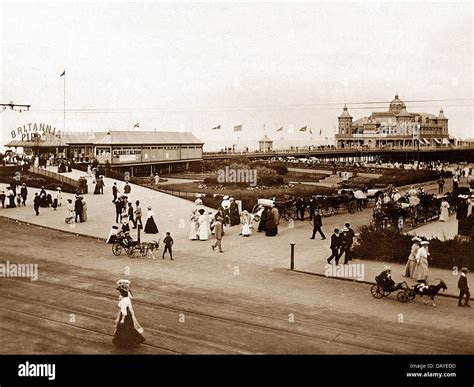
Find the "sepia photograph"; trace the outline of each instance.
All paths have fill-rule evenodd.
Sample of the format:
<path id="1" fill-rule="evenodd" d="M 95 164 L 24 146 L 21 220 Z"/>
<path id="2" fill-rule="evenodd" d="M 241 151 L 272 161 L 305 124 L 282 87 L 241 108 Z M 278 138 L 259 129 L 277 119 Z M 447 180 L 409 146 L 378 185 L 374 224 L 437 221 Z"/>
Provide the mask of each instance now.
<path id="1" fill-rule="evenodd" d="M 83 369 L 117 375 L 127 366 L 151 376 L 167 363 L 175 373 L 202 368 L 217 379 L 217 369 L 258 369 L 276 375 L 283 371 L 322 375 L 348 370 L 340 382 L 359 371 L 367 375 L 366 385 L 378 380 L 377 371 L 397 384 L 473 386 L 474 303 L 470 292 L 474 279 L 474 4 L 470 1 L 267 1 L 179 1 L 32 1 L 1 1 L 0 11 L 0 386 L 65 384 L 84 379 Z"/>

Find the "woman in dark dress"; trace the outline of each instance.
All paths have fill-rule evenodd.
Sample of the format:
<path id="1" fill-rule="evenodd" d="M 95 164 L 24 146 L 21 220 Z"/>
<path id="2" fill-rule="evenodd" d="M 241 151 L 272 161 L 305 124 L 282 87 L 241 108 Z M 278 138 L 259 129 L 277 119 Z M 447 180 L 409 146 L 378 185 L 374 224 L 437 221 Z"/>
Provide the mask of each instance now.
<path id="1" fill-rule="evenodd" d="M 240 225 L 240 215 L 238 206 L 234 199 L 235 198 L 230 198 L 229 217 L 230 215 L 230 226 Z"/>
<path id="2" fill-rule="evenodd" d="M 269 209 L 266 207 L 265 206 L 260 216 L 260 220 L 258 228 L 258 232 L 266 231 L 266 225 L 269 215 Z"/>
<path id="3" fill-rule="evenodd" d="M 273 214 L 270 212 L 269 211 L 267 218 L 266 225 L 265 223 L 266 230 L 265 235 L 268 236 L 275 236 L 277 233 L 277 226 L 275 222 Z"/>
<path id="4" fill-rule="evenodd" d="M 118 306 L 120 311 L 116 320 L 117 324 L 112 342 L 116 346 L 122 348 L 131 348 L 145 341 L 145 338 L 140 334 L 143 333 L 143 329 L 139 324 L 136 318 L 131 302 L 132 296 L 130 292 L 130 280 L 118 280 L 116 289 L 119 290 L 120 294 Z"/>
<path id="5" fill-rule="evenodd" d="M 155 234 L 159 232 L 155 222 L 154 219 L 154 214 L 151 206 L 148 206 L 148 210 L 146 223 L 144 231 L 146 233 Z"/>

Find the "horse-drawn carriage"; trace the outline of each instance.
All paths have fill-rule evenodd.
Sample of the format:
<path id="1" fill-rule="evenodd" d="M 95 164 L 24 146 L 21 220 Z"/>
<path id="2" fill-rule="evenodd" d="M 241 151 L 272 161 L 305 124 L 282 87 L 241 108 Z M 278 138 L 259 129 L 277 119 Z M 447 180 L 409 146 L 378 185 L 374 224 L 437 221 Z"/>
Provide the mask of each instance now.
<path id="1" fill-rule="evenodd" d="M 375 208 L 372 215 L 372 221 L 377 229 L 382 229 L 387 227 L 402 228 L 405 220 L 409 219 L 410 223 L 413 227 L 420 223 L 426 222 L 439 217 L 440 213 L 441 201 L 445 198 L 450 204 L 452 196 L 448 193 L 442 197 L 438 197 L 434 194 L 422 193 L 417 196 L 411 196 L 407 195 L 396 201 L 391 201 L 383 203 Z"/>
<path id="2" fill-rule="evenodd" d="M 257 222 L 259 222 L 261 218 L 261 215 L 265 207 L 270 208 L 274 206 L 278 209 L 279 215 L 279 219 L 285 219 L 286 221 L 295 220 L 297 217 L 297 210 L 294 199 L 289 198 L 281 201 L 270 199 L 258 199 L 257 204 L 253 207 L 252 211 L 253 219 Z"/>
<path id="3" fill-rule="evenodd" d="M 118 232 L 115 236 L 114 241 L 112 245 L 112 252 L 115 256 L 119 256 L 122 252 L 124 250 L 127 254 L 129 258 L 143 258 L 147 256 L 154 251 L 159 249 L 159 241 L 145 242 L 140 242 L 133 240 L 128 232 Z"/>
<path id="4" fill-rule="evenodd" d="M 404 281 L 400 283 L 395 283 L 391 277 L 389 269 L 383 271 L 377 276 L 375 278 L 376 283 L 371 286 L 370 291 L 373 297 L 377 299 L 389 296 L 392 292 L 398 291 L 397 296 L 397 300 L 402 303 L 413 302 L 417 294 L 421 296 L 419 297 L 427 296 L 431 299 L 433 307 L 437 305 L 434 302 L 434 297 L 438 294 L 440 290 L 446 290 L 448 285 L 441 279 L 437 279 L 438 283 L 435 285 L 428 285 L 424 283 L 418 283 L 412 288 Z"/>
<path id="5" fill-rule="evenodd" d="M 349 213 L 352 214 L 356 212 L 357 208 L 357 200 L 355 196 L 353 191 L 349 190 L 343 190 L 345 191 L 340 191 L 341 193 L 333 195 L 315 195 L 314 197 L 316 201 L 316 209 L 320 210 L 322 215 L 326 217 L 330 216 L 334 214 L 338 214 L 342 208 L 346 208 Z"/>

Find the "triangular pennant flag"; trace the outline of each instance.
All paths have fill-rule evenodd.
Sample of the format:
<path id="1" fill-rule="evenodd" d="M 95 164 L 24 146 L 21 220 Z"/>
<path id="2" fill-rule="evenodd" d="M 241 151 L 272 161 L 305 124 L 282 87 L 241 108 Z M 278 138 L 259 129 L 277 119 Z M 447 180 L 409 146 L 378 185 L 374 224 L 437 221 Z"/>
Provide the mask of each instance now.
<path id="1" fill-rule="evenodd" d="M 139 128 L 139 123 L 137 123 L 132 127 L 135 128 Z"/>
<path id="2" fill-rule="evenodd" d="M 300 127 L 299 131 L 304 132 L 307 130 L 307 126 L 305 126 L 301 128 Z"/>
<path id="3" fill-rule="evenodd" d="M 276 129 L 276 131 L 283 131 L 283 127 L 279 127 L 281 128 Z"/>
<path id="4" fill-rule="evenodd" d="M 60 77 L 65 76 L 65 69 L 62 74 L 61 73 Z"/>
<path id="5" fill-rule="evenodd" d="M 216 126 L 210 129 L 212 130 L 216 130 L 221 129 L 221 125 L 217 125 L 219 126 Z"/>
<path id="6" fill-rule="evenodd" d="M 242 125 L 236 125 L 238 126 L 234 126 L 234 131 L 241 131 L 242 129 Z"/>

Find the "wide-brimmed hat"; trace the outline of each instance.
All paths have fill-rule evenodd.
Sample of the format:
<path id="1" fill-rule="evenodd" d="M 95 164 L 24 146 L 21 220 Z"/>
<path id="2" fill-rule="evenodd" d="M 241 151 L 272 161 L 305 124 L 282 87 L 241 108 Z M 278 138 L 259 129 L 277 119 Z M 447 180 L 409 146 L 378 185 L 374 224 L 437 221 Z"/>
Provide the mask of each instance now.
<path id="1" fill-rule="evenodd" d="M 228 200 L 229 198 L 228 194 L 227 196 L 226 194 L 223 198 L 223 200 Z"/>
<path id="2" fill-rule="evenodd" d="M 149 205 L 146 207 L 150 210 L 153 208 L 151 207 L 153 206 Z"/>
<path id="3" fill-rule="evenodd" d="M 421 241 L 421 245 L 424 246 L 424 245 L 428 245 L 431 243 L 428 241 Z"/>
<path id="4" fill-rule="evenodd" d="M 464 267 L 462 269 L 461 267 L 461 272 L 466 273 L 466 275 L 469 271 L 468 268 Z"/>
<path id="5" fill-rule="evenodd" d="M 411 239 L 413 242 L 421 242 L 421 238 L 420 238 L 416 236 Z"/>
<path id="6" fill-rule="evenodd" d="M 391 271 L 391 266 L 387 265 L 384 265 L 382 268 L 383 271 L 388 271 L 386 270 Z"/>
<path id="7" fill-rule="evenodd" d="M 122 290 L 128 292 L 130 288 L 130 281 L 125 279 L 121 279 L 117 281 L 117 284 L 116 289 L 118 290 Z"/>

